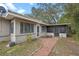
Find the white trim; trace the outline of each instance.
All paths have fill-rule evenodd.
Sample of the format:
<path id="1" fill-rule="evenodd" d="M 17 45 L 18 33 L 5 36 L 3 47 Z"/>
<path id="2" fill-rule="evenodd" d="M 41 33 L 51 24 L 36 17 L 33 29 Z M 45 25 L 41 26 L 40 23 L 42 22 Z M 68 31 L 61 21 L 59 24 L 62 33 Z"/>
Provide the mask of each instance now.
<path id="1" fill-rule="evenodd" d="M 11 21 L 13 24 L 13 33 L 11 33 L 11 42 L 16 42 L 16 23 L 15 19 Z"/>

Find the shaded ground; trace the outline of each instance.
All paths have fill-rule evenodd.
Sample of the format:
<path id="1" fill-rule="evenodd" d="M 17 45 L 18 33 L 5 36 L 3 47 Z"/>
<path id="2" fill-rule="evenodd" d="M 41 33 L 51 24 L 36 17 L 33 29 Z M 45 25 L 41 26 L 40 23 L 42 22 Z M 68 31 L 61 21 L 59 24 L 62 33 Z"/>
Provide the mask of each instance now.
<path id="1" fill-rule="evenodd" d="M 77 42 L 71 38 L 65 38 L 67 39 L 61 38 L 63 39 L 59 39 L 55 47 L 53 48 L 55 49 L 52 49 L 51 53 L 48 55 L 53 56 L 79 56 L 79 44 L 76 44 L 79 42 Z"/>
<path id="2" fill-rule="evenodd" d="M 40 41 L 39 40 L 35 40 L 29 43 L 27 42 L 22 43 L 10 48 L 8 48 L 5 46 L 9 43 L 5 41 L 4 42 L 0 42 L 0 55 L 7 56 L 5 55 L 10 56 L 20 56 L 18 55 L 22 56 L 26 55 L 24 56 L 31 55 L 31 53 L 40 47 Z"/>

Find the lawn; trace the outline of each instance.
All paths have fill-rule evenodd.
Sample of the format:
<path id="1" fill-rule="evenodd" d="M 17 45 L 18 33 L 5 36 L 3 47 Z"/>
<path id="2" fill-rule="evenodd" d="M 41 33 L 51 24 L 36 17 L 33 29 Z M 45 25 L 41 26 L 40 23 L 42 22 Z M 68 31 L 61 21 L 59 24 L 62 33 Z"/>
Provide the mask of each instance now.
<path id="1" fill-rule="evenodd" d="M 75 43 L 77 42 L 71 38 L 65 38 L 67 39 L 61 38 L 63 39 L 59 39 L 57 43 L 53 49 L 52 50 L 50 54 L 48 55 L 53 56 L 73 56 L 74 55 L 75 56 L 79 56 L 79 44 Z"/>
<path id="2" fill-rule="evenodd" d="M 16 45 L 12 47 L 8 48 L 5 46 L 9 43 L 7 41 L 1 42 L 0 43 L 0 55 L 3 56 L 28 56 L 32 54 L 32 52 L 33 52 L 39 48 L 40 48 L 41 44 L 40 46 L 40 40 L 36 39 L 38 40 L 34 40 L 31 42 L 26 42 Z"/>

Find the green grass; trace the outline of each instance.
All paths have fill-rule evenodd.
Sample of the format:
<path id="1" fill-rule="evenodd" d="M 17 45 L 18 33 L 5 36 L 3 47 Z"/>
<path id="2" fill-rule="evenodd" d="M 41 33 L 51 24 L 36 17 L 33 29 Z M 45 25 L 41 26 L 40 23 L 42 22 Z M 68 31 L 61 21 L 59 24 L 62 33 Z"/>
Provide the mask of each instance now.
<path id="1" fill-rule="evenodd" d="M 72 34 L 72 37 L 76 44 L 79 44 L 79 35 L 78 34 L 74 34 L 73 36 Z"/>
<path id="2" fill-rule="evenodd" d="M 40 45 L 39 40 L 35 40 L 31 42 L 30 43 L 26 42 L 16 45 L 10 48 L 8 48 L 5 46 L 9 43 L 5 41 L 4 42 L 0 42 L 0 55 L 5 56 L 26 56 L 31 55 L 31 53 L 40 47 Z"/>

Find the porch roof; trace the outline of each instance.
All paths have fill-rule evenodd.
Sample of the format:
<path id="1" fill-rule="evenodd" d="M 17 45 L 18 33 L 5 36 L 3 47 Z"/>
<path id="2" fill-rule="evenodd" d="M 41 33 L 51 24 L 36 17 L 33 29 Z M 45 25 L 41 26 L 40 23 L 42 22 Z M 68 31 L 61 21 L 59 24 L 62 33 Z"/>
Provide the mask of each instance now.
<path id="1" fill-rule="evenodd" d="M 46 26 L 60 26 L 67 25 L 71 25 L 71 23 L 63 23 L 61 24 L 49 24 Z"/>
<path id="2" fill-rule="evenodd" d="M 33 22 L 40 24 L 47 25 L 49 24 L 43 22 L 43 21 L 36 19 L 34 19 L 30 17 L 20 14 L 17 13 L 12 11 L 9 11 L 7 17 L 5 18 L 10 19 L 11 19 L 15 17 L 18 18 L 19 18 Z"/>

